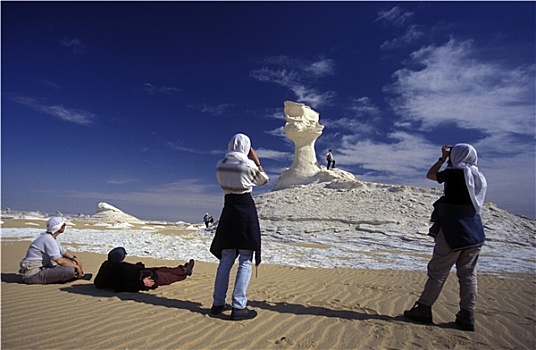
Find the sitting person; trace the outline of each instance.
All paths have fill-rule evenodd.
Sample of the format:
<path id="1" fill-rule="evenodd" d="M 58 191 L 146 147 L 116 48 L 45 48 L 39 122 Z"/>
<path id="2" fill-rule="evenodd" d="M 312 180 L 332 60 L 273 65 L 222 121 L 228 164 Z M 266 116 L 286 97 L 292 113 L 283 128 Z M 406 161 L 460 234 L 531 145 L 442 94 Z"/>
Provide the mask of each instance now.
<path id="1" fill-rule="evenodd" d="M 94 281 L 96 288 L 103 289 L 111 289 L 117 292 L 136 292 L 143 290 L 155 289 L 159 286 L 172 284 L 172 283 L 186 279 L 187 276 L 191 276 L 193 272 L 194 262 L 192 258 L 188 263 L 173 268 L 167 267 L 162 267 L 146 268 L 144 264 L 140 262 L 134 264 L 123 261 L 127 253 L 124 247 L 117 247 L 108 252 L 108 258 L 100 267 Z"/>
<path id="2" fill-rule="evenodd" d="M 47 231 L 40 234 L 30 245 L 27 251 L 25 258 L 21 261 L 19 273 L 21 273 L 23 281 L 28 284 L 39 284 L 62 283 L 72 281 L 78 279 L 83 278 L 84 274 L 81 261 L 73 254 L 62 247 L 60 243 L 56 239 L 60 234 L 65 232 L 66 225 L 63 217 L 50 217 L 46 224 Z"/>

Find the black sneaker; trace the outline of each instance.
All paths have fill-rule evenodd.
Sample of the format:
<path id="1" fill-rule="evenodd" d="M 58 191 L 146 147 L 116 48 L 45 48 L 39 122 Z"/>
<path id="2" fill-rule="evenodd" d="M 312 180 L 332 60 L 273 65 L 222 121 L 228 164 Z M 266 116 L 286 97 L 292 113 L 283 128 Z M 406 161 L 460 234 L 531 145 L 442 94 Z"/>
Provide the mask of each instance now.
<path id="1" fill-rule="evenodd" d="M 416 302 L 412 309 L 404 311 L 404 316 L 409 319 L 413 321 L 415 321 L 423 323 L 433 323 L 431 308 L 431 306 L 426 306 L 417 302 Z"/>
<path id="2" fill-rule="evenodd" d="M 226 309 L 226 305 L 214 305 L 211 307 L 210 314 L 213 315 L 217 315 L 221 313 Z"/>
<path id="3" fill-rule="evenodd" d="M 251 310 L 247 308 L 241 309 L 239 309 L 233 308 L 231 314 L 231 320 L 243 320 L 252 319 L 256 317 L 257 316 L 257 312 L 255 310 Z"/>
<path id="4" fill-rule="evenodd" d="M 463 330 L 468 331 L 474 331 L 474 314 L 472 311 L 461 309 L 456 316 L 455 324 Z"/>

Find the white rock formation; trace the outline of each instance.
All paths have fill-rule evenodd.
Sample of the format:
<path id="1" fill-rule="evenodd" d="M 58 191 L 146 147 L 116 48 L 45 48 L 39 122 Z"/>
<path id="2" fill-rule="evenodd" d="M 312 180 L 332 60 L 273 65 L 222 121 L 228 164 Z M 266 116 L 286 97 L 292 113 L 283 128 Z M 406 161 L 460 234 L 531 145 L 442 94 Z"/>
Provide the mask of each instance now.
<path id="1" fill-rule="evenodd" d="M 104 202 L 100 202 L 97 206 L 97 210 L 95 214 L 91 216 L 91 218 L 100 220 L 111 223 L 121 223 L 140 224 L 144 224 L 144 222 L 133 216 L 124 212 L 121 210 L 109 204 Z"/>
<path id="2" fill-rule="evenodd" d="M 426 188 L 357 181 L 353 183 L 334 181 L 293 187 L 278 191 L 273 191 L 256 195 L 255 199 L 263 235 L 263 247 L 268 253 L 264 256 L 284 257 L 276 263 L 290 264 L 306 260 L 315 261 L 316 266 L 340 266 L 360 268 L 411 269 L 425 269 L 435 241 L 428 234 L 433 203 L 444 193 L 439 188 Z M 534 258 L 536 221 L 509 213 L 486 201 L 482 211 L 482 218 L 487 239 L 479 260 L 479 271 L 520 271 L 533 273 L 536 266 Z M 305 247 L 291 251 L 279 248 L 279 242 L 292 246 Z M 312 266 L 308 262 L 303 266 Z M 340 249 L 335 253 L 334 248 Z"/>
<path id="3" fill-rule="evenodd" d="M 304 104 L 288 101 L 284 101 L 284 110 L 286 121 L 284 129 L 288 138 L 294 142 L 295 147 L 294 160 L 291 166 L 283 171 L 280 177 L 274 187 L 274 191 L 299 185 L 336 180 L 353 182 L 356 181 L 355 176 L 348 172 L 339 169 L 327 170 L 325 166 L 321 166 L 317 163 L 315 148 L 315 141 L 322 133 L 324 126 L 319 123 L 319 113 Z"/>

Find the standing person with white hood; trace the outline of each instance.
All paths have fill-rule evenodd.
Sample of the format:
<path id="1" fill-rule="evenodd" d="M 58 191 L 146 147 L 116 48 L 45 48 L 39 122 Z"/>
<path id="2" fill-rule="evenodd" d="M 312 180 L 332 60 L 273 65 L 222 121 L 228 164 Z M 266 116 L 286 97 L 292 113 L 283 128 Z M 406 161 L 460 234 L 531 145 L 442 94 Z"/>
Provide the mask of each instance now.
<path id="1" fill-rule="evenodd" d="M 433 323 L 431 307 L 438 298 L 451 269 L 455 263 L 460 287 L 460 310 L 456 316 L 455 324 L 463 330 L 474 331 L 474 316 L 477 299 L 477 272 L 476 268 L 481 247 L 486 239 L 480 215 L 487 188 L 487 183 L 484 176 L 477 167 L 477 153 L 473 146 L 464 143 L 453 146 L 442 146 L 442 155 L 439 159 L 428 171 L 427 178 L 444 184 L 444 196 L 434 204 L 435 209 L 432 217 L 433 225 L 429 235 L 434 236 L 435 243 L 433 255 L 428 265 L 428 278 L 421 295 L 413 308 L 404 312 L 404 316 L 411 320 L 426 323 Z M 449 157 L 449 166 L 443 171 L 439 171 Z"/>
<path id="2" fill-rule="evenodd" d="M 60 217 L 50 217 L 46 224 L 47 231 L 40 234 L 31 244 L 24 259 L 20 263 L 20 272 L 25 283 L 30 284 L 39 284 L 62 283 L 82 278 L 84 274 L 81 261 L 72 253 L 62 247 L 57 238 L 60 234 L 65 232 L 66 224 L 64 218 Z"/>
<path id="3" fill-rule="evenodd" d="M 220 260 L 215 281 L 213 300 L 213 305 L 210 311 L 211 315 L 218 315 L 226 309 L 226 297 L 229 281 L 230 271 L 237 257 L 239 261 L 237 273 L 232 296 L 232 305 L 231 320 L 237 320 L 252 319 L 257 315 L 256 311 L 248 309 L 246 293 L 252 271 L 252 260 L 255 252 L 255 265 L 259 265 L 261 261 L 261 232 L 255 203 L 251 195 L 253 186 L 268 184 L 269 178 L 263 169 L 256 153 L 252 147 L 249 137 L 243 134 L 236 134 L 230 140 L 225 158 L 218 162 L 216 169 L 216 177 L 225 195 L 224 205 L 213 241 L 209 251 Z"/>

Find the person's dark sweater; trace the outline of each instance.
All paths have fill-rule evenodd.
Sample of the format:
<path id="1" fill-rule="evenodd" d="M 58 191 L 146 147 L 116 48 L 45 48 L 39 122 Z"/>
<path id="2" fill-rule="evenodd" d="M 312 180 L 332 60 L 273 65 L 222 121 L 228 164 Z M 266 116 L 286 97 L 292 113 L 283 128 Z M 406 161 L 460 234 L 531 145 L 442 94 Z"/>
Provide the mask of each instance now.
<path id="1" fill-rule="evenodd" d="M 124 262 L 114 264 L 106 260 L 101 266 L 94 281 L 95 286 L 100 289 L 111 289 L 117 292 L 137 292 L 141 290 L 148 290 L 149 288 L 145 287 L 143 280 L 146 277 L 152 277 L 157 282 L 156 274 L 151 269 L 147 269 L 143 263 L 139 262 L 135 264 Z M 157 284 L 156 282 L 152 289 L 156 288 Z"/>

